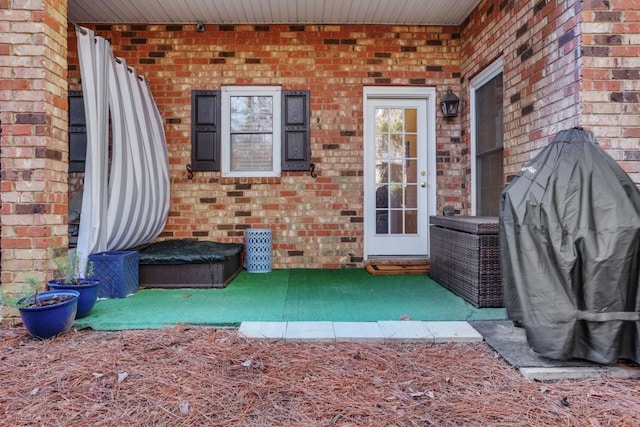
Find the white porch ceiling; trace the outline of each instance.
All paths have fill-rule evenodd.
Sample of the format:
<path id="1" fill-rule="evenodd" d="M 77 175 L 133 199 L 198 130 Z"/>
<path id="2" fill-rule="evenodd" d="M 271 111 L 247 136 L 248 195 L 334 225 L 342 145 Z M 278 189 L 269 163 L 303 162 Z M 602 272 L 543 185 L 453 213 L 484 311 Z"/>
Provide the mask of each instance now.
<path id="1" fill-rule="evenodd" d="M 74 24 L 91 23 L 153 23 L 176 24 L 199 23 L 224 24 L 275 24 L 279 23 L 298 24 L 363 24 L 434 25 L 460 25 L 469 15 L 481 0 L 181 0 L 68 0 L 68 20 Z"/>

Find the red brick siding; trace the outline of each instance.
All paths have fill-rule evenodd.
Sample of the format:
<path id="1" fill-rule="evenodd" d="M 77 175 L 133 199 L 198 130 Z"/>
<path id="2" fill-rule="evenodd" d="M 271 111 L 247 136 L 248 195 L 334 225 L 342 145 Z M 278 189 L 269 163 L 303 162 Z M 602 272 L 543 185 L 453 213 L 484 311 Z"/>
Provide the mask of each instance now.
<path id="1" fill-rule="evenodd" d="M 2 123 L 1 148 L 2 234 L 0 243 L 2 255 L 1 275 L 2 293 L 9 294 L 17 292 L 24 287 L 24 277 L 28 275 L 44 278 L 50 267 L 48 260 L 48 248 L 67 245 L 67 228 L 66 224 L 67 204 L 67 67 L 66 0 L 46 0 L 42 2 L 1 2 L 0 40 L 1 116 Z"/>
<path id="2" fill-rule="evenodd" d="M 172 196 L 170 212 L 163 238 L 191 237 L 242 242 L 245 229 L 252 226 L 269 227 L 274 230 L 274 268 L 295 267 L 333 268 L 361 263 L 363 254 L 363 170 L 362 85 L 434 85 L 442 96 L 448 86 L 459 92 L 459 36 L 457 28 L 428 26 L 342 25 L 206 25 L 206 32 L 196 32 L 195 25 L 97 25 L 96 32 L 110 41 L 116 55 L 122 57 L 147 78 L 165 124 L 169 152 Z M 218 173 L 196 172 L 192 180 L 187 179 L 186 164 L 190 162 L 190 91 L 198 89 L 214 89 L 233 84 L 282 85 L 284 89 L 307 89 L 311 90 L 312 140 L 312 161 L 316 164 L 317 180 L 307 172 L 284 172 L 280 179 L 224 179 Z M 454 163 L 458 170 L 447 182 L 447 189 L 439 191 L 438 204 L 452 201 L 461 206 L 459 120 L 439 120 L 437 132 L 439 180 Z M 75 35 L 69 32 L 70 89 L 79 89 Z"/>
<path id="3" fill-rule="evenodd" d="M 640 183 L 640 76 L 637 71 L 640 66 L 640 13 L 635 0 L 598 0 L 580 1 L 540 0 L 536 1 L 508 0 L 498 2 L 483 0 L 462 28 L 461 69 L 464 93 L 468 96 L 470 79 L 501 55 L 504 59 L 504 106 L 505 180 L 514 174 L 544 146 L 557 131 L 577 126 L 593 131 L 601 144 L 621 165 L 636 183 Z M 464 114 L 463 129 L 470 129 L 469 114 Z M 470 144 L 471 136 L 464 132 L 463 141 L 465 147 Z M 467 174 L 467 182 L 472 178 Z"/>
<path id="4" fill-rule="evenodd" d="M 584 105 L 583 110 L 583 125 L 595 131 L 600 143 L 636 182 L 640 184 L 640 11 L 638 2 L 634 0 L 615 0 L 611 1 L 589 0 L 584 2 L 581 43 L 583 54 L 582 60 L 583 66 L 582 72 Z"/>
<path id="5" fill-rule="evenodd" d="M 469 81 L 498 57 L 503 57 L 505 180 L 519 171 L 521 165 L 531 159 L 538 150 L 549 142 L 549 138 L 560 130 L 580 125 L 579 44 L 579 1 L 540 0 L 536 1 L 507 1 L 497 2 L 484 0 L 469 18 L 463 28 L 462 59 L 462 76 L 467 97 L 469 92 Z M 465 115 L 465 129 L 470 129 L 469 115 Z M 470 144 L 471 135 L 465 134 L 465 145 Z"/>
<path id="6" fill-rule="evenodd" d="M 98 26 L 98 33 L 112 41 L 116 52 L 148 78 L 165 122 L 171 160 L 172 200 L 170 217 L 164 237 L 192 237 L 241 242 L 244 228 L 254 225 L 274 227 L 275 267 L 335 267 L 359 263 L 362 256 L 362 85 L 435 85 L 441 98 L 449 85 L 462 98 L 463 114 L 459 119 L 437 120 L 438 208 L 450 203 L 463 213 L 469 213 L 470 188 L 469 81 L 496 58 L 502 55 L 505 65 L 505 174 L 508 179 L 560 129 L 581 125 L 593 130 L 601 143 L 640 184 L 639 64 L 640 20 L 636 0 L 500 0 L 483 0 L 461 28 L 389 26 L 209 25 L 204 33 L 195 32 L 194 26 L 136 25 Z M 45 248 L 66 244 L 67 178 L 66 54 L 71 54 L 69 80 L 73 90 L 80 88 L 74 34 L 66 35 L 66 0 L 15 2 L 0 0 L 3 16 L 0 27 L 1 120 L 2 212 L 2 292 L 16 292 L 26 270 L 44 277 L 50 267 Z M 215 173 L 198 173 L 188 181 L 184 167 L 190 158 L 190 90 L 219 87 L 223 84 L 282 84 L 285 89 L 310 89 L 312 94 L 312 150 L 319 177 L 313 180 L 306 172 L 287 172 L 278 180 L 228 180 Z"/>

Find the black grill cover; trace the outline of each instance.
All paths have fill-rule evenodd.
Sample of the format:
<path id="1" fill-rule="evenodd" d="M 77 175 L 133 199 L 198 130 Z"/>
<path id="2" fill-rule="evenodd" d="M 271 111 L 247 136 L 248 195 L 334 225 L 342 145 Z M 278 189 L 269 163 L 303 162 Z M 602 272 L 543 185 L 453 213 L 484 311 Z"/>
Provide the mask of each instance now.
<path id="1" fill-rule="evenodd" d="M 544 357 L 561 360 L 579 358 L 605 364 L 615 363 L 619 359 L 640 360 L 640 192 L 625 172 L 598 144 L 593 134 L 581 129 L 560 131 L 552 142 L 521 170 L 502 193 L 500 211 L 500 244 L 505 305 L 509 318 L 522 322 L 530 348 Z"/>

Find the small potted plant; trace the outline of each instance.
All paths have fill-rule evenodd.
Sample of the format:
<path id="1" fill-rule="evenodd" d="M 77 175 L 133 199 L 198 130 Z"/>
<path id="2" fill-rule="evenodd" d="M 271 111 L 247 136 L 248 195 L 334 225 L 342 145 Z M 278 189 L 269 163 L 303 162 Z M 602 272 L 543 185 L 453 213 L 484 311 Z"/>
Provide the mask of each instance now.
<path id="1" fill-rule="evenodd" d="M 28 332 L 36 338 L 45 339 L 67 332 L 71 329 L 76 315 L 79 297 L 79 292 L 72 290 L 58 290 L 39 292 L 39 282 L 33 278 L 26 278 L 30 290 L 13 298 L 4 298 L 4 304 L 18 308 L 23 323 Z"/>
<path id="2" fill-rule="evenodd" d="M 87 316 L 94 306 L 98 297 L 100 281 L 92 277 L 93 275 L 92 263 L 88 261 L 84 274 L 79 274 L 80 266 L 80 259 L 76 252 L 65 254 L 63 249 L 57 247 L 52 254 L 52 258 L 57 269 L 56 273 L 58 277 L 48 282 L 49 289 L 56 290 L 73 290 L 80 293 L 76 318 L 77 319 Z"/>

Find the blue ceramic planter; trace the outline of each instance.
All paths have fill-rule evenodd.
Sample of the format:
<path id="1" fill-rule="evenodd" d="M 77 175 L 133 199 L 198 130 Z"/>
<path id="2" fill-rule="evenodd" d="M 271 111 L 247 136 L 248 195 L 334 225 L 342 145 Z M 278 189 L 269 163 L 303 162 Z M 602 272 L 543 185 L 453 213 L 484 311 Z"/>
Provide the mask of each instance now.
<path id="1" fill-rule="evenodd" d="M 74 322 L 80 293 L 73 290 L 44 291 L 37 295 L 37 300 L 45 300 L 55 295 L 63 295 L 72 296 L 73 298 L 58 304 L 39 307 L 20 307 L 19 310 L 22 320 L 28 332 L 36 338 L 47 339 L 70 330 Z"/>
<path id="2" fill-rule="evenodd" d="M 86 317 L 93 308 L 96 302 L 98 297 L 100 281 L 96 279 L 88 278 L 81 279 L 81 284 L 74 285 L 61 283 L 61 280 L 52 280 L 48 282 L 49 289 L 54 290 L 74 290 L 80 293 L 78 304 L 77 313 L 75 318 L 78 319 Z"/>

